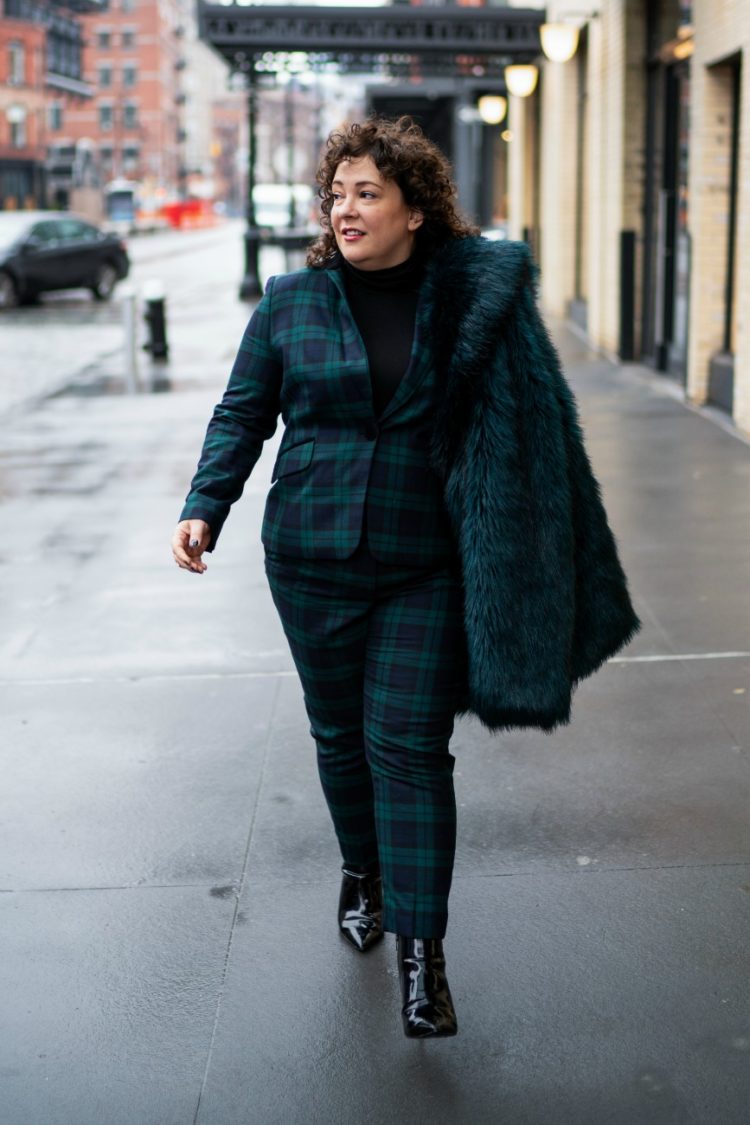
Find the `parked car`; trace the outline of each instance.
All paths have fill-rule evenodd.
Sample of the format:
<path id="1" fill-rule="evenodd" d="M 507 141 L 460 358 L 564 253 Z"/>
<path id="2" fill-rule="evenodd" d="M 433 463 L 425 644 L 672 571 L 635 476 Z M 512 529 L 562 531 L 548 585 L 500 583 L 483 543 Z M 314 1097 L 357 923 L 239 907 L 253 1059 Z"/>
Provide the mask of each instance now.
<path id="1" fill-rule="evenodd" d="M 128 275 L 130 265 L 126 245 L 119 236 L 107 233 L 92 223 L 74 214 L 50 211 L 0 212 L 0 309 L 31 301 L 41 292 L 78 287 L 89 288 L 96 300 L 109 300 L 117 282 Z"/>

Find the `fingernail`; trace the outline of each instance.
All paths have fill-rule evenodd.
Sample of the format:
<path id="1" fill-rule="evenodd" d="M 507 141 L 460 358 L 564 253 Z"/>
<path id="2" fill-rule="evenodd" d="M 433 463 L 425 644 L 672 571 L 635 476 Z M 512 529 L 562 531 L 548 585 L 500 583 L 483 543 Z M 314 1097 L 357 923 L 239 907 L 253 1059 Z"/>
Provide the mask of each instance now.
<path id="1" fill-rule="evenodd" d="M 189 545 L 192 548 L 196 548 L 199 544 L 199 540 L 197 539 L 194 539 L 190 540 Z"/>

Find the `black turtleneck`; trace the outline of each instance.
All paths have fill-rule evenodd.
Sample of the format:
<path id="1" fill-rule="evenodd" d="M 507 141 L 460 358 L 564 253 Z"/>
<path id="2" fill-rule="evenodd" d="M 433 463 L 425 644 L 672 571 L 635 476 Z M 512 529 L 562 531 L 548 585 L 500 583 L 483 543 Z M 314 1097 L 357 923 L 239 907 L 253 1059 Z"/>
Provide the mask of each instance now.
<path id="1" fill-rule="evenodd" d="M 348 302 L 365 347 L 368 358 L 375 414 L 379 416 L 395 392 L 409 364 L 413 342 L 418 293 L 424 270 L 424 261 L 417 252 L 406 261 L 388 269 L 364 270 L 356 267 L 341 257 L 342 269 Z"/>

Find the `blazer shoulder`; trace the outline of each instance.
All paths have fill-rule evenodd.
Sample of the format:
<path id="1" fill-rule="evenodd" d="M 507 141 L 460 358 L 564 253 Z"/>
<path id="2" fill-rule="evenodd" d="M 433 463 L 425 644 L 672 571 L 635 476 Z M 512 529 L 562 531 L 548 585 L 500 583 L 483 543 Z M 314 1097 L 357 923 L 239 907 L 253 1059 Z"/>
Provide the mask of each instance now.
<path id="1" fill-rule="evenodd" d="M 283 275 L 277 275 L 271 279 L 274 298 L 285 297 L 296 297 L 328 292 L 330 284 L 327 270 L 307 267 Z"/>

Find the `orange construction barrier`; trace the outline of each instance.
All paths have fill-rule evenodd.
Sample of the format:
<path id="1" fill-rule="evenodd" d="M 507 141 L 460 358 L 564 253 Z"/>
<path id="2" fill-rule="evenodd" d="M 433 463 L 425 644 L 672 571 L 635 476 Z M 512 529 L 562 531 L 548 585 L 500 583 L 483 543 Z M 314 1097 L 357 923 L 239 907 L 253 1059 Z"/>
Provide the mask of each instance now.
<path id="1" fill-rule="evenodd" d="M 212 201 L 204 199 L 189 199 L 163 205 L 160 209 L 160 214 L 166 219 L 170 226 L 176 229 L 190 229 L 210 227 L 216 224 L 218 220 L 213 210 Z"/>

